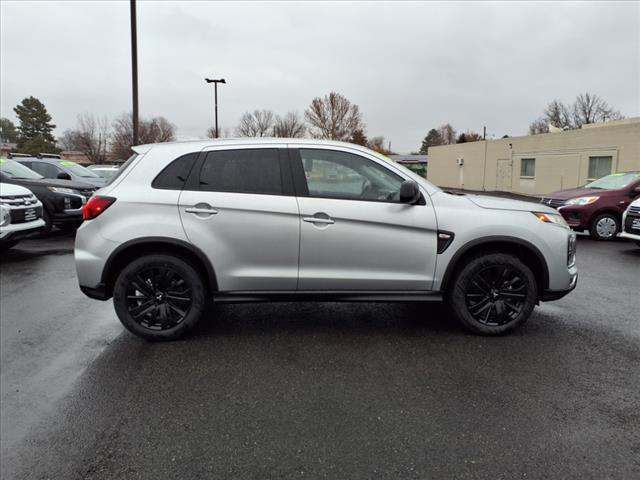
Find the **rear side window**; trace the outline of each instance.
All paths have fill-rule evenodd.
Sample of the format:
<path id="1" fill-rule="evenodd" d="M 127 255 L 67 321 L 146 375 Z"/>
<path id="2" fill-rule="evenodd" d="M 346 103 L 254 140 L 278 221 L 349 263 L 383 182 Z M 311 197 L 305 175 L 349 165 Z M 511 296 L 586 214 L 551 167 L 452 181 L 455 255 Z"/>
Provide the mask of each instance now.
<path id="1" fill-rule="evenodd" d="M 278 149 L 240 149 L 209 152 L 203 164 L 199 178 L 200 189 L 208 191 L 245 193 L 283 195 L 283 184 Z"/>
<path id="2" fill-rule="evenodd" d="M 152 187 L 158 189 L 181 190 L 183 189 L 185 182 L 197 158 L 198 152 L 187 154 L 177 158 L 161 171 L 152 183 Z"/>
<path id="3" fill-rule="evenodd" d="M 31 169 L 35 171 L 41 175 L 46 178 L 55 179 L 62 170 L 54 165 L 48 163 L 40 162 L 32 162 Z"/>

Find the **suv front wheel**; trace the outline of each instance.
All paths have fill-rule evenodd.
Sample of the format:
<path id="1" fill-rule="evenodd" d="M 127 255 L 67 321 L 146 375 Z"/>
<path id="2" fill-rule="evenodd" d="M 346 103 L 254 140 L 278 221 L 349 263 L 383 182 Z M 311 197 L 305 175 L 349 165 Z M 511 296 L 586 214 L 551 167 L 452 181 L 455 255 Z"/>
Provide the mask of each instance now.
<path id="1" fill-rule="evenodd" d="M 180 258 L 163 254 L 153 254 L 136 259 L 126 266 L 119 275 L 114 286 L 113 298 L 116 312 L 123 325 L 131 332 L 148 340 L 174 340 L 182 336 L 196 324 L 204 313 L 207 304 L 205 284 L 197 269 L 188 262 Z"/>
<path id="2" fill-rule="evenodd" d="M 448 300 L 454 314 L 464 327 L 475 333 L 487 335 L 499 335 L 504 334 L 523 324 L 529 318 L 537 299 L 537 284 L 531 269 L 516 257 L 508 254 L 491 253 L 472 258 L 458 273 L 448 293 Z"/>

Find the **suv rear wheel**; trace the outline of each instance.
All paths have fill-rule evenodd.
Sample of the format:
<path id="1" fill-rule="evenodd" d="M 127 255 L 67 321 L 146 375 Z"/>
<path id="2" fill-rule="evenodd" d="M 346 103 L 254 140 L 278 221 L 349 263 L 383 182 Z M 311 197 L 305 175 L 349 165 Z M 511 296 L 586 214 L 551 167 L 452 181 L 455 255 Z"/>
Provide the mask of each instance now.
<path id="1" fill-rule="evenodd" d="M 172 340 L 182 337 L 198 322 L 206 309 L 207 301 L 205 284 L 197 269 L 188 262 L 180 258 L 163 254 L 153 254 L 136 259 L 124 268 L 116 280 L 113 294 L 115 310 L 122 324 L 131 332 L 148 340 Z"/>
<path id="2" fill-rule="evenodd" d="M 504 334 L 523 324 L 529 318 L 537 299 L 537 284 L 531 269 L 515 256 L 504 254 L 493 253 L 479 256 L 472 259 L 459 271 L 448 294 L 449 304 L 458 320 L 469 330 L 475 333 L 487 335 L 497 335 Z"/>

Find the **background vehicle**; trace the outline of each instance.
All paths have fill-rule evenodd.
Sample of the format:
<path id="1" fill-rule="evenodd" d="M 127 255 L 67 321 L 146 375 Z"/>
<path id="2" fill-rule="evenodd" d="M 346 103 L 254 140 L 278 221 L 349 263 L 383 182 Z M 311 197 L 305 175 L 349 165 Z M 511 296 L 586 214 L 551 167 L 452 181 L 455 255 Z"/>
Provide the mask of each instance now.
<path id="1" fill-rule="evenodd" d="M 638 199 L 632 202 L 624 213 L 622 219 L 623 230 L 621 234 L 622 237 L 629 238 L 635 240 L 637 245 L 640 246 L 640 199 Z"/>
<path id="2" fill-rule="evenodd" d="M 43 176 L 45 178 L 53 179 L 70 180 L 77 182 L 86 183 L 99 187 L 104 186 L 108 181 L 101 177 L 96 173 L 75 162 L 49 158 L 25 157 L 17 157 L 15 160 Z"/>
<path id="3" fill-rule="evenodd" d="M 31 191 L 26 188 L 16 185 L 0 183 L 0 250 L 4 250 L 12 247 L 17 244 L 19 240 L 30 236 L 37 235 L 45 225 L 42 219 L 42 203 L 35 197 Z"/>
<path id="4" fill-rule="evenodd" d="M 444 192 L 400 165 L 365 148 L 338 142 L 285 139 L 246 139 L 156 144 L 133 148 L 139 155 L 129 161 L 122 172 L 84 207 L 85 221 L 76 235 L 75 256 L 80 288 L 90 297 L 104 300 L 113 296 L 116 311 L 125 328 L 147 339 L 173 339 L 182 335 L 200 319 L 209 300 L 231 302 L 303 299 L 357 301 L 446 300 L 461 323 L 474 333 L 503 334 L 526 322 L 537 302 L 559 299 L 576 287 L 575 235 L 556 211 L 539 204 L 487 197 L 454 195 Z M 328 182 L 326 177 L 339 168 L 352 173 Z"/>
<path id="5" fill-rule="evenodd" d="M 93 185 L 65 180 L 44 179 L 41 175 L 14 160 L 1 158 L 0 163 L 0 181 L 4 183 L 19 185 L 27 188 L 34 193 L 43 206 L 44 233 L 48 233 L 54 225 L 63 229 L 76 229 L 82 222 L 82 206 L 86 203 L 86 199 L 90 197 L 97 188 Z"/>
<path id="6" fill-rule="evenodd" d="M 107 179 L 107 180 L 114 176 L 118 171 L 118 167 L 114 165 L 92 165 L 87 168 L 101 177 Z"/>
<path id="7" fill-rule="evenodd" d="M 558 209 L 570 227 L 578 231 L 589 231 L 591 237 L 597 240 L 610 240 L 616 237 L 621 231 L 622 214 L 633 199 L 640 196 L 640 172 L 622 172 L 606 176 L 579 188 L 554 192 L 549 194 L 540 201 L 544 204 Z"/>

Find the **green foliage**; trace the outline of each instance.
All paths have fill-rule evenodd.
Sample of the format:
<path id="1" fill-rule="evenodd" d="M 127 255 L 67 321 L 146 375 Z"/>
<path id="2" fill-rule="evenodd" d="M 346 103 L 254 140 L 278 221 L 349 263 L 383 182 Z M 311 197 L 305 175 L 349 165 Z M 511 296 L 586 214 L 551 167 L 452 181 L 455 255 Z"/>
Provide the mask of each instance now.
<path id="1" fill-rule="evenodd" d="M 433 146 L 442 145 L 444 142 L 441 133 L 435 129 L 431 129 L 423 140 L 419 153 L 424 155 L 428 154 L 428 147 Z"/>
<path id="2" fill-rule="evenodd" d="M 2 117 L 4 118 L 0 118 L 0 138 L 2 142 L 9 143 L 16 143 L 18 140 L 18 133 L 14 124 L 9 119 Z"/>
<path id="3" fill-rule="evenodd" d="M 17 147 L 19 152 L 36 155 L 43 152 L 58 152 L 55 143 L 55 139 L 52 134 L 55 125 L 50 123 L 52 117 L 47 111 L 43 103 L 36 98 L 32 96 L 25 99 L 18 105 L 14 109 L 20 123 L 18 127 L 18 136 Z"/>
<path id="4" fill-rule="evenodd" d="M 467 139 L 465 133 L 461 133 L 458 137 L 456 141 L 456 143 L 460 144 L 461 143 L 467 143 Z"/>
<path id="5" fill-rule="evenodd" d="M 368 144 L 368 140 L 363 130 L 364 129 L 358 129 L 353 132 L 353 133 L 349 141 L 351 143 L 357 144 L 363 146 L 367 146 Z"/>

